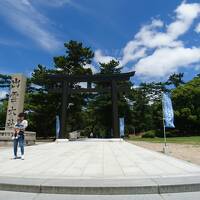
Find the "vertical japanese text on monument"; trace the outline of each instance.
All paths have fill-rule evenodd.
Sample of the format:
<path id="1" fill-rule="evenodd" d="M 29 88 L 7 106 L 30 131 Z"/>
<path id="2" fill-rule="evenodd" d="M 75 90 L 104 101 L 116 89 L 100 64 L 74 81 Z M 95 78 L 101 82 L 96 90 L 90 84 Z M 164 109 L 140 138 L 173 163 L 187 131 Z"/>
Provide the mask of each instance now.
<path id="1" fill-rule="evenodd" d="M 16 121 L 17 113 L 16 114 L 17 110 L 16 107 L 19 102 L 18 103 L 19 97 L 18 99 L 19 95 L 19 91 L 18 91 L 19 89 L 21 80 L 19 78 L 15 77 L 13 77 L 11 81 L 11 91 L 9 100 L 10 106 L 9 106 L 7 115 L 8 115 L 7 123 L 7 127 L 12 128 L 14 125 Z"/>
<path id="2" fill-rule="evenodd" d="M 24 104 L 24 100 L 26 84 L 26 77 L 25 77 L 21 74 L 16 74 L 12 76 L 10 88 L 10 92 L 8 105 L 6 122 L 5 127 L 7 129 L 12 129 L 17 120 L 17 115 L 21 112 L 23 112 Z"/>

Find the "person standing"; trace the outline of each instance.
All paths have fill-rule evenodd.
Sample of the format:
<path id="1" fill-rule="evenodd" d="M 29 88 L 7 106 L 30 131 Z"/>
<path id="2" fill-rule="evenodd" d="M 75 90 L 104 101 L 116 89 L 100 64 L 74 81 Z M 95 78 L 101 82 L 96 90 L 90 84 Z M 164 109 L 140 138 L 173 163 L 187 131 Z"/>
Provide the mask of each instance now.
<path id="1" fill-rule="evenodd" d="M 25 129 L 26 129 L 28 125 L 28 121 L 26 120 L 25 119 L 25 113 L 20 113 L 18 116 L 17 122 L 15 123 L 14 130 L 15 132 L 13 140 L 14 154 L 14 159 L 17 159 L 17 156 L 18 144 L 21 150 L 21 159 L 24 160 L 24 143 L 25 135 L 24 137 Z"/>

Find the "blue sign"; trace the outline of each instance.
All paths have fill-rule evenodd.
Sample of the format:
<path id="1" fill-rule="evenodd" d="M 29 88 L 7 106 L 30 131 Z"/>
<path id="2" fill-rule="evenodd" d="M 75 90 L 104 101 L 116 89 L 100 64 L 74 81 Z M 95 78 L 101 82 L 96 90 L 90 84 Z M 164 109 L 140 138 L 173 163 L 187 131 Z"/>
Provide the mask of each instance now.
<path id="1" fill-rule="evenodd" d="M 120 118 L 120 137 L 124 137 L 124 118 Z"/>
<path id="2" fill-rule="evenodd" d="M 163 107 L 163 111 L 164 123 L 165 127 L 171 128 L 175 128 L 174 123 L 174 114 L 173 110 L 172 103 L 170 96 L 168 93 L 163 93 L 162 103 Z"/>
<path id="3" fill-rule="evenodd" d="M 56 117 L 56 138 L 59 138 L 60 130 L 60 120 L 58 114 Z"/>

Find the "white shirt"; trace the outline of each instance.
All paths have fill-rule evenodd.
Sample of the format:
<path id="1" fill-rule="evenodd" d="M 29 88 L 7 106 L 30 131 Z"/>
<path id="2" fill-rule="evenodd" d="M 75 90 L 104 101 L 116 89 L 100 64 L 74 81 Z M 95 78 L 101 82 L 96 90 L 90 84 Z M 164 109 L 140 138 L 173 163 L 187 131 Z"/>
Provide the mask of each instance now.
<path id="1" fill-rule="evenodd" d="M 21 121 L 23 122 L 18 123 L 16 122 L 14 127 L 16 128 L 20 126 L 21 131 L 22 130 L 25 130 L 28 126 L 28 121 L 26 120 Z"/>

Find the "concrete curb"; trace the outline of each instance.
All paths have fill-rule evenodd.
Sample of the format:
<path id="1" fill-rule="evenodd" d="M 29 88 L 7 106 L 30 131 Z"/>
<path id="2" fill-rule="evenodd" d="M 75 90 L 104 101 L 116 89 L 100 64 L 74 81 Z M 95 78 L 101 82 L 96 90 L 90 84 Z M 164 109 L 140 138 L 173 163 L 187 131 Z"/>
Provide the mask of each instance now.
<path id="1" fill-rule="evenodd" d="M 0 190 L 3 191 L 7 191 L 20 192 L 35 193 L 41 193 L 41 186 L 39 185 L 26 185 L 12 184 L 4 183 L 0 183 Z"/>
<path id="2" fill-rule="evenodd" d="M 62 187 L 56 186 L 52 186 L 54 187 L 48 186 L 41 186 L 41 193 L 61 194 L 70 194 L 89 195 L 117 195 L 136 194 L 158 194 L 158 188 L 153 186 L 134 187 L 66 187 L 60 186 Z"/>
<path id="3" fill-rule="evenodd" d="M 195 184 L 189 184 L 173 185 L 160 185 L 158 186 L 159 192 L 159 194 L 170 193 L 176 193 L 191 192 L 199 192 L 200 190 L 200 183 L 196 184 L 198 183 L 193 183 Z"/>
<path id="4" fill-rule="evenodd" d="M 52 182 L 46 179 L 44 180 L 33 180 L 33 183 L 31 183 L 31 179 L 27 179 L 17 178 L 16 180 L 13 178 L 9 180 L 4 179 L 3 181 L 0 181 L 0 190 L 5 191 L 11 191 L 32 193 L 36 193 L 59 194 L 68 194 L 91 195 L 111 195 L 146 194 L 156 194 L 173 193 L 192 192 L 196 192 L 200 191 L 200 181 L 198 182 L 199 178 L 192 177 L 194 178 L 189 178 L 188 182 L 186 177 L 182 183 L 183 179 L 178 180 L 179 178 L 175 178 L 176 179 L 175 183 L 167 183 L 169 182 L 173 182 L 173 178 L 162 180 L 166 183 L 159 183 L 159 180 L 151 179 L 151 183 L 149 179 L 135 180 L 127 180 L 131 182 L 128 185 L 128 182 L 124 182 L 116 184 L 116 180 L 110 180 L 107 183 L 106 180 L 101 180 L 96 183 L 94 179 L 94 186 L 92 186 L 92 180 L 90 180 L 88 185 L 88 180 L 81 180 L 81 184 L 78 179 L 74 181 L 66 180 L 56 180 L 56 182 Z"/>

